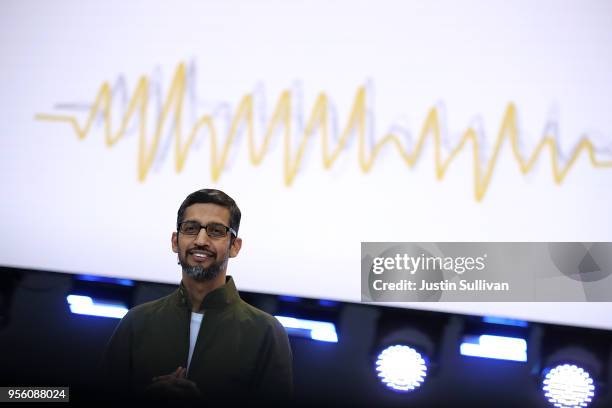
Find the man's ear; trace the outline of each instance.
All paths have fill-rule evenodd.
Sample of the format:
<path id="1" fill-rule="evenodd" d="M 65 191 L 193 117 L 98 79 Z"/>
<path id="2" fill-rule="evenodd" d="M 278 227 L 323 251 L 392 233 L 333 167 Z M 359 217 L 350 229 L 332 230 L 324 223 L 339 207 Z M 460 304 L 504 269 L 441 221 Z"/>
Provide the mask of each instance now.
<path id="1" fill-rule="evenodd" d="M 177 232 L 173 232 L 172 235 L 171 239 L 172 245 L 172 250 L 174 253 L 178 253 L 178 239 Z"/>
<path id="2" fill-rule="evenodd" d="M 229 256 L 233 258 L 237 256 L 242 246 L 242 239 L 238 237 L 234 238 L 230 245 L 230 251 Z"/>

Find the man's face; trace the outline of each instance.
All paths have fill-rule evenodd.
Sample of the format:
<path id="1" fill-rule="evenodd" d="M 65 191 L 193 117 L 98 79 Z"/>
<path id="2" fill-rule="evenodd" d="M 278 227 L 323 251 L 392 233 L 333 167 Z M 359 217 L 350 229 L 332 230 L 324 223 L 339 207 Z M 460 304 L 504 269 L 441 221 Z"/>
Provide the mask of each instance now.
<path id="1" fill-rule="evenodd" d="M 197 235 L 189 235 L 179 232 L 172 232 L 172 250 L 178 254 L 179 262 L 187 275 L 197 280 L 202 281 L 212 280 L 220 274 L 225 274 L 228 258 L 237 256 L 241 247 L 241 238 L 233 238 L 229 231 L 225 237 L 219 238 L 209 237 L 205 229 L 201 229 Z M 215 204 L 208 203 L 204 204 L 194 204 L 186 208 L 184 216 L 182 221 L 195 221 L 202 225 L 207 225 L 211 223 L 216 223 L 228 226 L 230 214 L 228 209 Z"/>

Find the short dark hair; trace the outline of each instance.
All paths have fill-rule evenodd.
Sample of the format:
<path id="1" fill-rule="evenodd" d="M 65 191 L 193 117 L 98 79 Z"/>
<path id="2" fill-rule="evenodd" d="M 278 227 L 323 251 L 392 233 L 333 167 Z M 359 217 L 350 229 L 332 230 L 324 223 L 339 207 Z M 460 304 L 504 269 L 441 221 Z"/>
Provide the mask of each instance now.
<path id="1" fill-rule="evenodd" d="M 177 230 L 184 217 L 184 215 L 186 208 L 194 204 L 204 203 L 210 203 L 218 205 L 228 209 L 230 213 L 229 227 L 238 233 L 241 217 L 241 212 L 236 203 L 231 197 L 222 191 L 214 189 L 202 189 L 192 193 L 187 196 L 179 208 L 177 215 Z"/>

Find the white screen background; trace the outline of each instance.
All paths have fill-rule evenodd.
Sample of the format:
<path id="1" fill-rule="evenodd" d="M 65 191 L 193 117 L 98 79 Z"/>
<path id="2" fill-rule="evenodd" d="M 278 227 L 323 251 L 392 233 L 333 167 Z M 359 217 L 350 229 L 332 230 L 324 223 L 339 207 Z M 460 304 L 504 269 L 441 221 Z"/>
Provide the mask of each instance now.
<path id="1" fill-rule="evenodd" d="M 360 301 L 360 241 L 611 241 L 612 168 L 595 168 L 583 150 L 559 185 L 553 180 L 551 151 L 546 147 L 530 172 L 523 176 L 507 138 L 494 160 L 491 154 L 510 104 L 515 107 L 519 148 L 527 158 L 545 135 L 557 135 L 559 165 L 563 168 L 580 139 L 590 139 L 599 161 L 612 161 L 612 3 L 605 1 L 500 1 L 358 2 L 345 0 L 296 2 L 232 1 L 53 2 L 16 1 L 3 3 L 0 30 L 0 108 L 2 265 L 177 283 L 181 274 L 169 244 L 179 204 L 189 192 L 208 187 L 222 189 L 236 200 L 244 216 L 239 230 L 244 242 L 242 251 L 227 269 L 242 290 L 352 301 Z M 312 134 L 292 185 L 285 186 L 283 128 L 279 127 L 261 165 L 251 164 L 245 124 L 240 130 L 218 181 L 211 177 L 211 134 L 198 132 L 181 171 L 177 173 L 171 124 L 166 124 L 154 164 L 142 182 L 138 180 L 139 120 L 134 118 L 121 139 L 109 149 L 104 142 L 104 117 L 98 116 L 82 141 L 69 123 L 36 119 L 38 114 L 68 115 L 83 126 L 103 82 L 112 87 L 111 129 L 118 131 L 126 104 L 143 75 L 152 83 L 147 104 L 148 144 L 179 63 L 188 68 L 182 118 L 183 140 L 198 118 L 207 115 L 216 123 L 219 151 L 228 133 L 229 123 L 244 95 L 253 94 L 255 143 L 259 147 L 282 92 L 290 91 L 292 156 L 303 136 L 303 129 L 321 92 L 327 98 L 330 129 L 346 127 L 359 88 L 365 89 L 367 134 L 374 144 L 390 132 L 398 136 L 406 150 L 413 151 L 429 112 L 435 108 L 442 135 L 441 157 L 446 158 L 470 126 L 478 132 L 482 163 L 495 160 L 494 173 L 482 199 L 475 200 L 474 159 L 471 142 L 458 154 L 441 181 L 436 178 L 434 139 L 428 137 L 415 167 L 408 167 L 392 144 L 384 146 L 369 173 L 360 169 L 357 133 L 344 146 L 330 170 L 323 167 L 321 130 Z M 474 314 L 490 314 L 524 319 L 612 329 L 609 303 L 425 303 L 395 305 Z M 332 131 L 329 146 L 338 144 Z"/>

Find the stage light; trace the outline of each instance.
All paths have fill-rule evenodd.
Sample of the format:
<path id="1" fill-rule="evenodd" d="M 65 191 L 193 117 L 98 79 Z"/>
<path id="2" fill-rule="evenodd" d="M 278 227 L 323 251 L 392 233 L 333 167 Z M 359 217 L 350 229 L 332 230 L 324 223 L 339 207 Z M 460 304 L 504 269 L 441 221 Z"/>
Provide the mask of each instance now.
<path id="1" fill-rule="evenodd" d="M 129 287 L 135 286 L 135 281 L 128 279 L 115 278 L 102 276 L 90 275 L 75 275 L 75 279 L 82 281 L 95 282 L 100 282 L 107 283 L 124 286 L 131 286 Z"/>
<path id="2" fill-rule="evenodd" d="M 497 316 L 484 316 L 481 320 L 485 323 L 495 324 L 509 326 L 522 327 L 527 328 L 529 323 L 523 320 L 506 318 Z"/>
<path id="3" fill-rule="evenodd" d="M 413 399 L 412 393 L 421 393 L 427 382 L 426 378 L 434 377 L 440 367 L 438 363 L 439 347 L 444 332 L 450 323 L 448 316 L 440 313 L 417 310 L 386 308 L 379 308 L 374 338 L 369 356 L 373 370 L 372 380 L 380 384 L 381 398 L 404 398 Z"/>
<path id="4" fill-rule="evenodd" d="M 406 345 L 397 344 L 387 347 L 380 352 L 375 363 L 379 379 L 386 386 L 396 392 L 409 392 L 414 390 L 421 386 L 424 381 L 427 374 L 427 363 L 421 354 L 413 348 Z"/>
<path id="5" fill-rule="evenodd" d="M 116 318 L 121 318 L 126 314 L 128 310 L 126 306 L 122 304 L 111 303 L 107 303 L 95 301 L 89 296 L 77 295 L 71 295 L 73 294 L 67 296 L 67 300 L 71 312 L 75 314 L 103 317 Z"/>
<path id="6" fill-rule="evenodd" d="M 603 401 L 596 401 L 609 382 L 609 363 L 612 341 L 612 332 L 605 330 L 552 325 L 542 326 L 540 358 L 539 364 L 534 367 L 534 374 L 539 375 L 538 382 L 541 386 L 542 399 L 548 401 L 551 405 L 559 408 L 588 407 L 592 402 L 596 405 Z"/>
<path id="7" fill-rule="evenodd" d="M 494 316 L 478 317 L 474 316 L 464 318 L 462 340 L 459 349 L 460 354 L 464 356 L 520 362 L 524 363 L 528 361 L 528 344 L 527 339 L 529 335 L 529 324 L 525 321 Z"/>
<path id="8" fill-rule="evenodd" d="M 592 400 L 595 394 L 595 385 L 588 371 L 582 368 L 572 364 L 562 364 L 550 369 L 545 370 L 543 384 L 542 388 L 548 401 L 557 408 L 572 408 L 587 407 Z"/>
<path id="9" fill-rule="evenodd" d="M 342 303 L 328 300 L 307 298 L 285 295 L 272 297 L 264 295 L 250 294 L 245 301 L 273 315 L 284 327 L 288 335 L 292 337 L 298 337 L 328 343 L 336 343 L 340 340 L 337 329 Z"/>
<path id="10" fill-rule="evenodd" d="M 523 362 L 527 362 L 527 344 L 526 340 L 521 338 L 492 335 L 487 334 L 478 336 L 465 336 L 464 340 L 460 346 L 460 355 L 496 359 Z"/>
<path id="11" fill-rule="evenodd" d="M 75 275 L 72 280 L 72 286 L 66 298 L 69 309 L 71 313 L 80 315 L 121 319 L 128 311 L 132 304 L 133 294 L 137 284 L 133 280 L 120 279 L 90 275 Z"/>
<path id="12" fill-rule="evenodd" d="M 335 325 L 330 322 L 318 321 L 292 317 L 287 316 L 275 315 L 275 316 L 284 327 L 289 335 L 309 338 L 315 340 L 327 342 L 338 342 L 338 338 Z"/>

